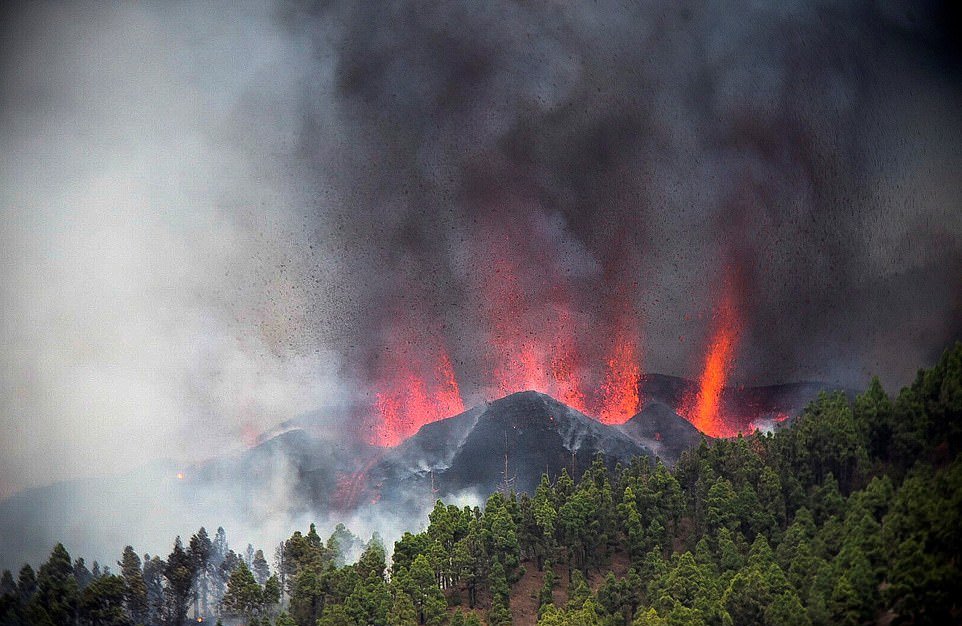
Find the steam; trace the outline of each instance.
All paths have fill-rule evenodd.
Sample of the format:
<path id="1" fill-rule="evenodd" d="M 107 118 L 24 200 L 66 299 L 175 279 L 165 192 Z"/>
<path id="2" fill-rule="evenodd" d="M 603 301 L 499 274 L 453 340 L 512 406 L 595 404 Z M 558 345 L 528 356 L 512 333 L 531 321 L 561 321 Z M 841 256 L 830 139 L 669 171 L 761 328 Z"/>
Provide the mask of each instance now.
<path id="1" fill-rule="evenodd" d="M 215 455 L 300 412 L 336 402 L 337 355 L 321 342 L 311 320 L 323 312 L 319 304 L 306 302 L 302 287 L 330 270 L 321 259 L 304 256 L 311 243 L 304 233 L 305 189 L 295 184 L 296 167 L 280 157 L 297 132 L 295 104 L 284 98 L 294 90 L 296 74 L 286 69 L 297 51 L 267 13 L 241 15 L 227 26 L 217 16 L 179 6 L 171 12 L 148 6 L 49 3 L 22 7 L 8 24 L 3 69 L 2 177 L 3 339 L 0 420 L 4 444 L 0 456 L 1 496 L 22 487 L 84 475 L 111 473 L 152 458 L 172 458 L 183 464 Z M 241 44 L 251 55 L 237 58 Z"/>

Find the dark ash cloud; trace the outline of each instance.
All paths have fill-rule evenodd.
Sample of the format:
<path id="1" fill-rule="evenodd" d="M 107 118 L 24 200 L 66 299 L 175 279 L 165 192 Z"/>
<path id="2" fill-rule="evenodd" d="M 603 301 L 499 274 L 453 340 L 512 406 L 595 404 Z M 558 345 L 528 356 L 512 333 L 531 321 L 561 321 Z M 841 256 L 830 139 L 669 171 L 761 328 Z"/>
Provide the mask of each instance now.
<path id="1" fill-rule="evenodd" d="M 547 316 L 561 281 L 591 334 L 606 336 L 623 307 L 635 312 L 647 370 L 696 375 L 719 289 L 728 274 L 738 274 L 743 332 L 735 376 L 749 383 L 820 379 L 858 387 L 874 372 L 890 386 L 907 382 L 917 364 L 927 362 L 959 333 L 962 249 L 959 56 L 948 9 L 937 3 L 861 2 L 840 6 L 802 1 L 777 5 L 602 2 L 583 7 L 554 3 L 379 3 L 373 6 L 334 2 L 287 6 L 280 14 L 294 34 L 309 41 L 318 64 L 301 96 L 305 110 L 300 145 L 307 166 L 337 197 L 318 236 L 337 240 L 343 256 L 337 292 L 347 305 L 349 323 L 338 327 L 352 365 L 361 371 L 384 349 L 382 330 L 394 322 L 396 303 L 414 300 L 426 323 L 445 335 L 468 387 L 484 386 L 483 349 L 489 330 L 476 314 L 486 297 L 474 278 L 506 255 L 521 277 L 532 317 Z"/>

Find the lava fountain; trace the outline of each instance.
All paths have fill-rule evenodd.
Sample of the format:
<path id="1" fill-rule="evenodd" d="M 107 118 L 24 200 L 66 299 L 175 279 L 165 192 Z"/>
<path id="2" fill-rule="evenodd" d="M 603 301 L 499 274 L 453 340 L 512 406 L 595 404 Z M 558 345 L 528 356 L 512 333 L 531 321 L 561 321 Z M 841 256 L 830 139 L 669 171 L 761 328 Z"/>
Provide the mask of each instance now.
<path id="1" fill-rule="evenodd" d="M 738 431 L 731 426 L 731 420 L 725 418 L 722 397 L 732 365 L 741 329 L 731 281 L 726 281 L 724 292 L 713 316 L 714 329 L 706 355 L 702 372 L 699 378 L 697 391 L 689 396 L 683 403 L 679 410 L 680 414 L 690 421 L 698 430 L 712 437 L 728 437 L 736 435 Z"/>
<path id="2" fill-rule="evenodd" d="M 635 415 L 640 408 L 639 386 L 641 378 L 641 372 L 639 364 L 637 343 L 634 339 L 623 335 L 617 339 L 606 363 L 606 373 L 600 391 L 598 420 L 606 424 L 622 424 Z"/>
<path id="3" fill-rule="evenodd" d="M 380 355 L 378 391 L 375 396 L 374 406 L 377 419 L 373 425 L 368 438 L 371 444 L 383 446 L 394 446 L 416 432 L 422 425 L 458 414 L 465 409 L 454 368 L 444 343 L 435 336 L 425 333 L 412 324 L 404 324 L 402 319 L 394 329 L 389 347 Z"/>

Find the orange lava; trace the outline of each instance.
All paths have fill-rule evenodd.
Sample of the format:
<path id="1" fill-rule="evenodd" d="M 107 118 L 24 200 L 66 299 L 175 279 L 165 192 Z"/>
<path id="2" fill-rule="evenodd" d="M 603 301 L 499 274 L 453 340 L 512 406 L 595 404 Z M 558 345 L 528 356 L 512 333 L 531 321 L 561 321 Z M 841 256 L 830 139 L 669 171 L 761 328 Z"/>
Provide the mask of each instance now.
<path id="1" fill-rule="evenodd" d="M 729 285 L 714 315 L 715 329 L 707 353 L 703 370 L 699 378 L 698 391 L 683 403 L 680 413 L 700 431 L 712 437 L 729 437 L 735 435 L 739 432 L 731 427 L 732 420 L 725 418 L 722 396 L 731 368 L 740 333 L 740 326 L 731 290 Z"/>
<path id="2" fill-rule="evenodd" d="M 332 503 L 336 509 L 345 511 L 353 509 L 358 503 L 366 488 L 368 471 L 382 458 L 382 454 L 376 454 L 365 462 L 359 470 L 349 474 L 341 474 L 337 476 L 335 492 L 332 497 Z M 371 504 L 376 503 L 380 498 L 380 491 L 375 491 L 371 496 Z"/>
<path id="3" fill-rule="evenodd" d="M 637 356 L 637 345 L 634 340 L 622 337 L 616 343 L 606 363 L 607 367 L 600 391 L 600 407 L 598 413 L 598 420 L 606 424 L 622 424 L 637 414 L 640 407 L 639 385 L 641 377 L 641 372 Z"/>
<path id="4" fill-rule="evenodd" d="M 454 367 L 442 337 L 428 322 L 431 318 L 422 309 L 399 309 L 387 336 L 387 344 L 379 356 L 375 372 L 377 383 L 374 401 L 375 419 L 368 434 L 368 443 L 381 446 L 394 446 L 411 436 L 424 425 L 462 412 L 464 407 Z"/>
<path id="5" fill-rule="evenodd" d="M 459 388 L 451 362 L 446 353 L 440 353 L 435 370 L 422 377 L 409 372 L 388 391 L 377 393 L 375 407 L 379 418 L 374 427 L 371 443 L 383 446 L 394 446 L 413 434 L 424 425 L 463 412 L 464 407 Z"/>

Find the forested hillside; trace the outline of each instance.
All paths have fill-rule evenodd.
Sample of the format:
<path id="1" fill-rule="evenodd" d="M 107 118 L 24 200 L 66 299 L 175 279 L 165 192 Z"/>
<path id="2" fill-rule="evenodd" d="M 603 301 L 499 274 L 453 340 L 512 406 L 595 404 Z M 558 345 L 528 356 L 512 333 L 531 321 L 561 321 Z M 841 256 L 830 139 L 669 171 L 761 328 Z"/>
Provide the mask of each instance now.
<path id="1" fill-rule="evenodd" d="M 730 624 L 942 624 L 962 621 L 962 459 L 962 343 L 891 399 L 876 380 L 851 403 L 844 394 L 821 394 L 788 428 L 705 444 L 684 454 L 672 469 L 641 457 L 611 473 L 598 461 L 575 481 L 567 473 L 542 479 L 534 494 L 494 493 L 481 510 L 436 503 L 425 532 L 403 535 L 389 555 L 377 537 L 364 544 L 341 526 L 325 543 L 312 526 L 305 535 L 298 531 L 274 551 L 272 567 L 252 546 L 242 555 L 229 549 L 222 530 L 212 540 L 203 529 L 185 544 L 179 538 L 166 560 L 125 549 L 115 572 L 88 568 L 59 545 L 36 572 L 27 564 L 17 575 L 3 572 L 0 624 L 183 624 L 189 619 L 223 620 L 223 624 L 324 625 L 370 624 L 398 626 L 486 624 L 595 625 Z M 344 560 L 361 553 L 354 565 Z"/>

